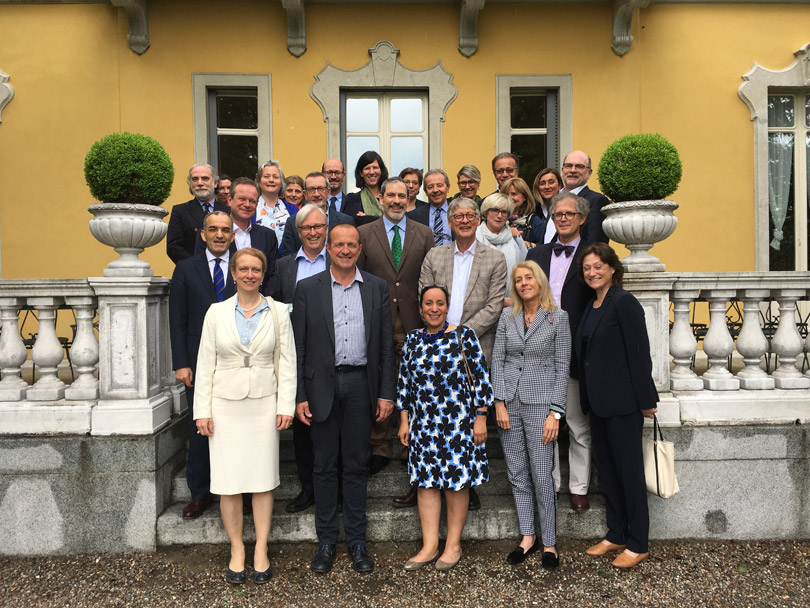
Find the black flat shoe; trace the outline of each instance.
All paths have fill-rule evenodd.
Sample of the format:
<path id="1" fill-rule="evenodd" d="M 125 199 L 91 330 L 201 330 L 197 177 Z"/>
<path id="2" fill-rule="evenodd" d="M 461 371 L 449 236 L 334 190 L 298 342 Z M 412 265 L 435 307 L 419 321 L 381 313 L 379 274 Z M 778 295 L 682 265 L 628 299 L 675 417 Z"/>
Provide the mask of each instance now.
<path id="1" fill-rule="evenodd" d="M 311 560 L 310 564 L 310 568 L 312 572 L 324 574 L 330 572 L 332 568 L 335 551 L 335 545 L 329 544 L 321 544 Z"/>
<path id="2" fill-rule="evenodd" d="M 254 583 L 259 584 L 263 584 L 269 582 L 272 577 L 272 571 L 270 566 L 266 570 L 262 572 L 254 571 L 252 577 Z"/>
<path id="3" fill-rule="evenodd" d="M 314 504 L 314 493 L 310 490 L 308 491 L 302 490 L 295 498 L 286 505 L 285 510 L 288 513 L 294 513 L 302 511 L 308 508 Z"/>
<path id="4" fill-rule="evenodd" d="M 225 577 L 226 581 L 231 584 L 244 584 L 246 580 L 246 571 L 244 568 L 242 571 L 236 572 L 229 569 L 231 568 L 226 568 L 226 572 Z"/>
<path id="5" fill-rule="evenodd" d="M 364 543 L 358 542 L 349 549 L 349 554 L 352 561 L 352 568 L 358 572 L 371 572 L 374 568 L 374 560 L 367 551 Z"/>
<path id="6" fill-rule="evenodd" d="M 542 557 L 541 565 L 545 569 L 556 569 L 559 565 L 559 556 L 549 551 L 544 551 Z"/>
<path id="7" fill-rule="evenodd" d="M 523 548 L 519 546 L 509 553 L 506 559 L 507 564 L 512 565 L 523 563 L 528 556 L 538 551 L 540 547 L 540 543 L 539 539 L 536 539 L 533 545 L 529 549 L 524 552 Z"/>

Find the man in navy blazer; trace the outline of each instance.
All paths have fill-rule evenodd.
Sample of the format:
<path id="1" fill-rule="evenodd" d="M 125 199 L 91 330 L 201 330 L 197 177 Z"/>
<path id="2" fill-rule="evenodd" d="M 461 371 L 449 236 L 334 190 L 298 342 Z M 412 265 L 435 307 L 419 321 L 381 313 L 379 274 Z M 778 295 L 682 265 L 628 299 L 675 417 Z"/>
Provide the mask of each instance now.
<path id="1" fill-rule="evenodd" d="M 210 211 L 230 211 L 227 206 L 217 201 L 215 195 L 218 178 L 213 167 L 207 164 L 196 164 L 190 169 L 187 179 L 190 191 L 195 198 L 185 203 L 174 205 L 171 212 L 168 228 L 166 244 L 168 256 L 175 264 L 194 255 L 199 232 L 203 225 L 204 218 Z"/>
<path id="2" fill-rule="evenodd" d="M 606 205 L 610 203 L 609 199 L 600 193 L 591 190 L 587 187 L 587 182 L 593 171 L 590 157 L 584 151 L 575 151 L 568 154 L 565 158 L 561 169 L 564 184 L 564 190 L 581 197 L 589 202 L 589 210 L 587 220 L 581 231 L 583 240 L 587 243 L 602 242 L 607 243 L 609 239 L 601 227 L 605 217 L 601 210 Z"/>
<path id="3" fill-rule="evenodd" d="M 406 214 L 408 218 L 429 227 L 434 235 L 434 245 L 439 246 L 453 242 L 455 237 L 450 228 L 448 213 L 449 203 L 447 197 L 450 186 L 450 179 L 442 169 L 434 169 L 427 172 L 424 177 L 424 185 L 429 204 L 418 207 Z M 435 225 L 439 220 L 440 226 Z"/>
<path id="4" fill-rule="evenodd" d="M 184 384 L 189 410 L 188 415 L 190 435 L 186 476 L 192 499 L 183 511 L 183 518 L 198 518 L 211 504 L 208 438 L 198 434 L 193 416 L 194 377 L 204 318 L 211 304 L 229 297 L 236 292 L 228 267 L 230 257 L 229 248 L 233 239 L 233 226 L 231 218 L 226 212 L 214 211 L 205 218 L 203 235 L 206 245 L 206 250 L 177 264 L 172 277 L 169 299 L 170 335 L 173 367 L 176 379 Z M 222 270 L 222 280 L 215 286 L 216 266 Z"/>
<path id="5" fill-rule="evenodd" d="M 296 417 L 311 428 L 314 457 L 315 523 L 320 546 L 310 562 L 312 572 L 325 573 L 331 571 L 338 534 L 338 456 L 342 456 L 343 504 L 343 521 L 346 540 L 354 569 L 360 572 L 373 571 L 374 561 L 365 548 L 366 520 L 367 459 L 372 420 L 383 420 L 392 412 L 396 386 L 389 294 L 386 281 L 356 268 L 361 248 L 358 230 L 353 225 L 341 224 L 332 229 L 327 247 L 332 261 L 330 269 L 299 282 L 295 291 L 292 319 L 297 350 L 298 382 Z"/>
<path id="6" fill-rule="evenodd" d="M 305 179 L 305 198 L 307 202 L 319 206 L 327 215 L 329 232 L 336 225 L 344 223 L 355 225 L 354 218 L 342 212 L 329 210 L 327 196 L 329 189 L 326 176 L 318 172 L 310 172 Z M 298 252 L 302 245 L 300 236 L 294 222 L 286 222 L 280 252 L 280 256 L 286 256 Z"/>
<path id="7" fill-rule="evenodd" d="M 589 211 L 589 206 L 586 200 L 569 193 L 560 193 L 551 200 L 550 213 L 558 233 L 557 242 L 544 244 L 529 251 L 527 259 L 537 262 L 548 278 L 556 304 L 568 313 L 572 339 L 576 332 L 586 306 L 593 297 L 593 290 L 577 277 L 577 256 L 588 244 L 582 239 L 581 230 Z M 572 354 L 569 373 L 566 407 L 566 418 L 569 434 L 569 485 L 572 509 L 580 511 L 589 509 L 588 493 L 591 467 L 591 455 L 592 445 L 589 421 L 580 404 L 578 374 L 578 368 L 572 343 Z M 559 458 L 556 454 L 553 475 L 557 492 L 561 484 Z"/>
<path id="8" fill-rule="evenodd" d="M 264 253 L 267 261 L 265 275 L 259 291 L 264 295 L 269 295 L 271 287 L 271 279 L 275 272 L 276 261 L 278 257 L 278 242 L 274 231 L 252 221 L 256 211 L 260 194 L 258 186 L 254 181 L 248 178 L 241 177 L 232 182 L 230 193 L 231 202 L 230 209 L 230 214 L 234 224 L 234 239 L 230 246 L 230 253 L 234 254 L 237 250 L 247 247 L 252 247 Z M 204 251 L 206 247 L 205 242 L 201 236 L 197 243 L 196 253 Z"/>

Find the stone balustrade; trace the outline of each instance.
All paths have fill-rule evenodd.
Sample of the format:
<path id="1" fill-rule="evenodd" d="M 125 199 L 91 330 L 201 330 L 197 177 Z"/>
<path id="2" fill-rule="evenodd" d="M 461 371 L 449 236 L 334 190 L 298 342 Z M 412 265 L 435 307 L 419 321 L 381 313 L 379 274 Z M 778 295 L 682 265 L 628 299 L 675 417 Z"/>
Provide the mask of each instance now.
<path id="1" fill-rule="evenodd" d="M 173 378 L 168 335 L 168 279 L 148 277 L 106 277 L 85 279 L 0 280 L 0 434 L 151 434 L 168 424 L 172 414 L 185 411 L 184 393 Z M 57 337 L 57 315 L 71 314 L 70 335 Z M 68 353 L 73 381 L 68 385 L 59 377 L 58 368 Z M 22 368 L 30 356 L 35 374 L 30 385 L 23 377 Z M 93 324 L 98 314 L 98 338 Z M 23 331 L 35 337 L 26 341 Z"/>

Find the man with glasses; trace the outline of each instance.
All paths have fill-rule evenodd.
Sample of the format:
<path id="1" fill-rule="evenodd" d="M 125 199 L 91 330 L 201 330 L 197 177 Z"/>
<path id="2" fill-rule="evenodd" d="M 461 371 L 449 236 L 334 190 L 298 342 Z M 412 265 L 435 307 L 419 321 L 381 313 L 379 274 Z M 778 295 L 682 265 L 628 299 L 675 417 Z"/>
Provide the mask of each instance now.
<path id="1" fill-rule="evenodd" d="M 322 172 L 311 172 L 304 179 L 304 195 L 306 202 L 320 207 L 328 216 L 328 232 L 336 225 L 344 223 L 355 225 L 353 218 L 339 211 L 332 211 L 328 203 L 330 189 L 327 178 Z M 294 222 L 288 222 L 285 226 L 280 252 L 281 257 L 298 252 L 303 243 Z"/>
<path id="2" fill-rule="evenodd" d="M 600 209 L 611 202 L 605 196 L 588 188 L 587 182 L 593 171 L 590 157 L 584 151 L 573 151 L 565 157 L 562 167 L 562 172 L 564 190 L 587 200 L 589 204 L 589 211 L 587 220 L 581 231 L 583 240 L 587 243 L 600 242 L 608 243 L 609 239 L 602 229 L 602 223 L 605 217 Z"/>
<path id="3" fill-rule="evenodd" d="M 337 211 L 346 213 L 343 208 L 344 202 L 344 196 L 342 190 L 343 183 L 345 178 L 345 172 L 343 163 L 338 158 L 330 158 L 322 164 L 322 172 L 326 177 L 328 181 L 328 193 L 327 197 L 328 207 L 330 211 Z M 348 212 L 347 215 L 352 215 Z"/>
<path id="4" fill-rule="evenodd" d="M 500 192 L 500 188 L 504 182 L 511 178 L 518 177 L 519 165 L 519 161 L 517 156 L 510 152 L 506 152 L 496 155 L 492 160 L 492 171 L 498 185 L 496 192 Z"/>
<path id="5" fill-rule="evenodd" d="M 424 188 L 429 200 L 429 204 L 417 208 L 407 213 L 408 218 L 427 226 L 431 229 L 434 235 L 434 242 L 436 246 L 444 245 L 452 242 L 453 238 L 448 219 L 449 204 L 447 199 L 450 183 L 448 175 L 442 169 L 434 169 L 427 172 L 424 177 Z"/>
<path id="6" fill-rule="evenodd" d="M 582 238 L 581 231 L 589 211 L 589 201 L 570 193 L 564 192 L 553 196 L 550 206 L 550 215 L 557 231 L 557 241 L 545 244 L 530 250 L 527 259 L 536 262 L 547 275 L 555 303 L 568 313 L 572 339 L 575 335 L 586 306 L 593 296 L 593 290 L 577 278 L 577 258 L 580 251 L 589 244 Z M 576 512 L 589 509 L 588 491 L 590 476 L 591 450 L 591 435 L 588 417 L 583 413 L 579 400 L 578 368 L 575 353 L 572 347 L 565 415 L 570 439 L 569 448 L 569 485 L 571 506 Z M 555 488 L 559 493 L 561 481 L 558 449 L 555 445 L 555 467 L 552 474 L 555 482 Z"/>
<path id="7" fill-rule="evenodd" d="M 480 222 L 480 212 L 478 206 L 473 200 L 461 197 L 450 202 L 448 215 L 455 242 L 431 249 L 426 256 L 422 266 L 419 281 L 419 292 L 426 285 L 445 285 L 450 293 L 447 322 L 452 325 L 464 325 L 474 330 L 488 363 L 491 359 L 497 324 L 502 310 L 506 287 L 507 268 L 504 254 L 476 240 L 476 230 Z M 480 509 L 480 499 L 471 487 L 470 492 L 470 510 Z"/>

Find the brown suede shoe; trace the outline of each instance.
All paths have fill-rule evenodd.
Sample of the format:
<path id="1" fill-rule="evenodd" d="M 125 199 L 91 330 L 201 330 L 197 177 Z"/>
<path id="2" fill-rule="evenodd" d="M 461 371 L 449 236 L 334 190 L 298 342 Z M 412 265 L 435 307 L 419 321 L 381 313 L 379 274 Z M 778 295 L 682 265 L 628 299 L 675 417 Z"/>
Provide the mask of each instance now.
<path id="1" fill-rule="evenodd" d="M 629 569 L 637 565 L 643 561 L 649 556 L 649 552 L 641 553 L 634 556 L 630 555 L 626 550 L 616 557 L 612 564 L 614 566 L 621 569 Z"/>
<path id="2" fill-rule="evenodd" d="M 592 556 L 600 556 L 604 555 L 609 552 L 614 551 L 623 551 L 626 547 L 626 545 L 622 545 L 611 543 L 600 542 L 586 549 L 585 553 Z"/>

